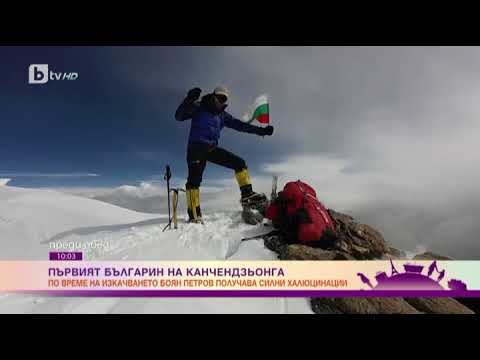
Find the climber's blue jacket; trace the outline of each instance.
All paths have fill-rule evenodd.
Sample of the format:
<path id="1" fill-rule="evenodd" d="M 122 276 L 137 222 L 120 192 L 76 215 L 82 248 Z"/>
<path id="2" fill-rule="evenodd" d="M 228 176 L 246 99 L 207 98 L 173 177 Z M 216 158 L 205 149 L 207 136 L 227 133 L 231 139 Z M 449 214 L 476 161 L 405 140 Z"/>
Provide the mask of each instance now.
<path id="1" fill-rule="evenodd" d="M 216 111 L 212 103 L 214 94 L 208 94 L 203 97 L 200 102 L 193 102 L 188 100 L 188 98 L 183 101 L 177 109 L 175 115 L 176 120 L 183 121 L 192 119 L 189 137 L 189 143 L 206 143 L 217 146 L 220 136 L 221 130 L 225 127 L 231 128 L 241 132 L 249 133 L 261 135 L 263 128 L 249 124 L 233 117 L 232 115 L 225 111 L 225 105 L 223 111 Z"/>

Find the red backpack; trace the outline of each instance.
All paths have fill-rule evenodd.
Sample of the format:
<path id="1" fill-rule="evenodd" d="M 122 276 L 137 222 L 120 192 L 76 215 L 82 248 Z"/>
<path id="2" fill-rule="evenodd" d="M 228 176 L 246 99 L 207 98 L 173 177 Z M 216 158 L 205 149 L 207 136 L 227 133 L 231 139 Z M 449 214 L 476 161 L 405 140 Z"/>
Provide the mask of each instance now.
<path id="1" fill-rule="evenodd" d="M 327 210 L 323 204 L 317 199 L 315 190 L 311 186 L 299 180 L 294 182 L 288 182 L 275 200 L 267 208 L 265 216 L 272 221 L 273 225 L 284 233 L 289 243 L 299 243 L 314 247 L 320 247 L 329 246 L 336 238 L 335 225 Z"/>

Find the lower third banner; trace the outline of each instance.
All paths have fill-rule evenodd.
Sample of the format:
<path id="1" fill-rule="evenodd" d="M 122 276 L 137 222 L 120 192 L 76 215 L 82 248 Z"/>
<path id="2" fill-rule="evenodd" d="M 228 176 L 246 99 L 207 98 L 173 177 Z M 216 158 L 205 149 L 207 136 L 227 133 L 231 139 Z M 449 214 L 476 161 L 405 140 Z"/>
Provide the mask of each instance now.
<path id="1" fill-rule="evenodd" d="M 108 297 L 324 297 L 480 297 L 480 261 L 287 261 L 193 261 L 159 262 L 61 261 L 0 261 L 0 292 L 32 294 L 45 296 Z"/>

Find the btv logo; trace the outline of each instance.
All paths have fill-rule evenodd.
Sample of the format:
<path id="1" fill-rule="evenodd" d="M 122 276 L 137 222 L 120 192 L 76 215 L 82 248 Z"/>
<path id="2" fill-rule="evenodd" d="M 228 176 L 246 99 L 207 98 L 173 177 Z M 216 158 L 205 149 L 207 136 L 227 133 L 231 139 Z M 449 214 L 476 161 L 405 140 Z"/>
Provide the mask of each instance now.
<path id="1" fill-rule="evenodd" d="M 49 67 L 48 64 L 33 64 L 29 66 L 29 73 L 28 84 L 44 84 L 51 80 L 76 80 L 78 77 L 78 73 L 74 72 L 66 73 L 49 71 Z"/>

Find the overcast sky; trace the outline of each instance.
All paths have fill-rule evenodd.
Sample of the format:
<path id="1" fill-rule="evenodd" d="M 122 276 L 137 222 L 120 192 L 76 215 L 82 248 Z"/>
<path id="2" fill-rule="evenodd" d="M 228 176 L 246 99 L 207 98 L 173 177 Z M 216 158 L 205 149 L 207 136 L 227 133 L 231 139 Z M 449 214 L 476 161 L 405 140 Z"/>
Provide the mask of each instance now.
<path id="1" fill-rule="evenodd" d="M 348 212 L 381 230 L 389 242 L 396 246 L 410 249 L 420 246 L 462 258 L 480 258 L 479 142 L 480 126 L 480 48 L 437 47 L 61 47 L 0 47 L 0 111 L 2 122 L 0 134 L 0 177 L 13 177 L 12 185 L 35 186 L 115 186 L 160 178 L 166 163 L 170 163 L 178 179 L 186 175 L 185 150 L 189 124 L 176 122 L 172 115 L 188 89 L 197 85 L 207 92 L 220 82 L 231 89 L 232 97 L 228 111 L 239 118 L 258 94 L 269 93 L 271 100 L 271 120 L 275 130 L 274 136 L 264 138 L 227 129 L 223 132 L 220 145 L 244 157 L 252 171 L 256 187 L 267 192 L 271 173 L 279 174 L 281 183 L 299 178 L 312 183 L 327 206 Z M 28 64 L 48 64 L 55 71 L 78 71 L 79 79 L 75 81 L 56 81 L 41 85 L 27 85 Z M 235 184 L 229 171 L 211 165 L 206 170 L 205 185 L 223 182 L 227 187 Z"/>

